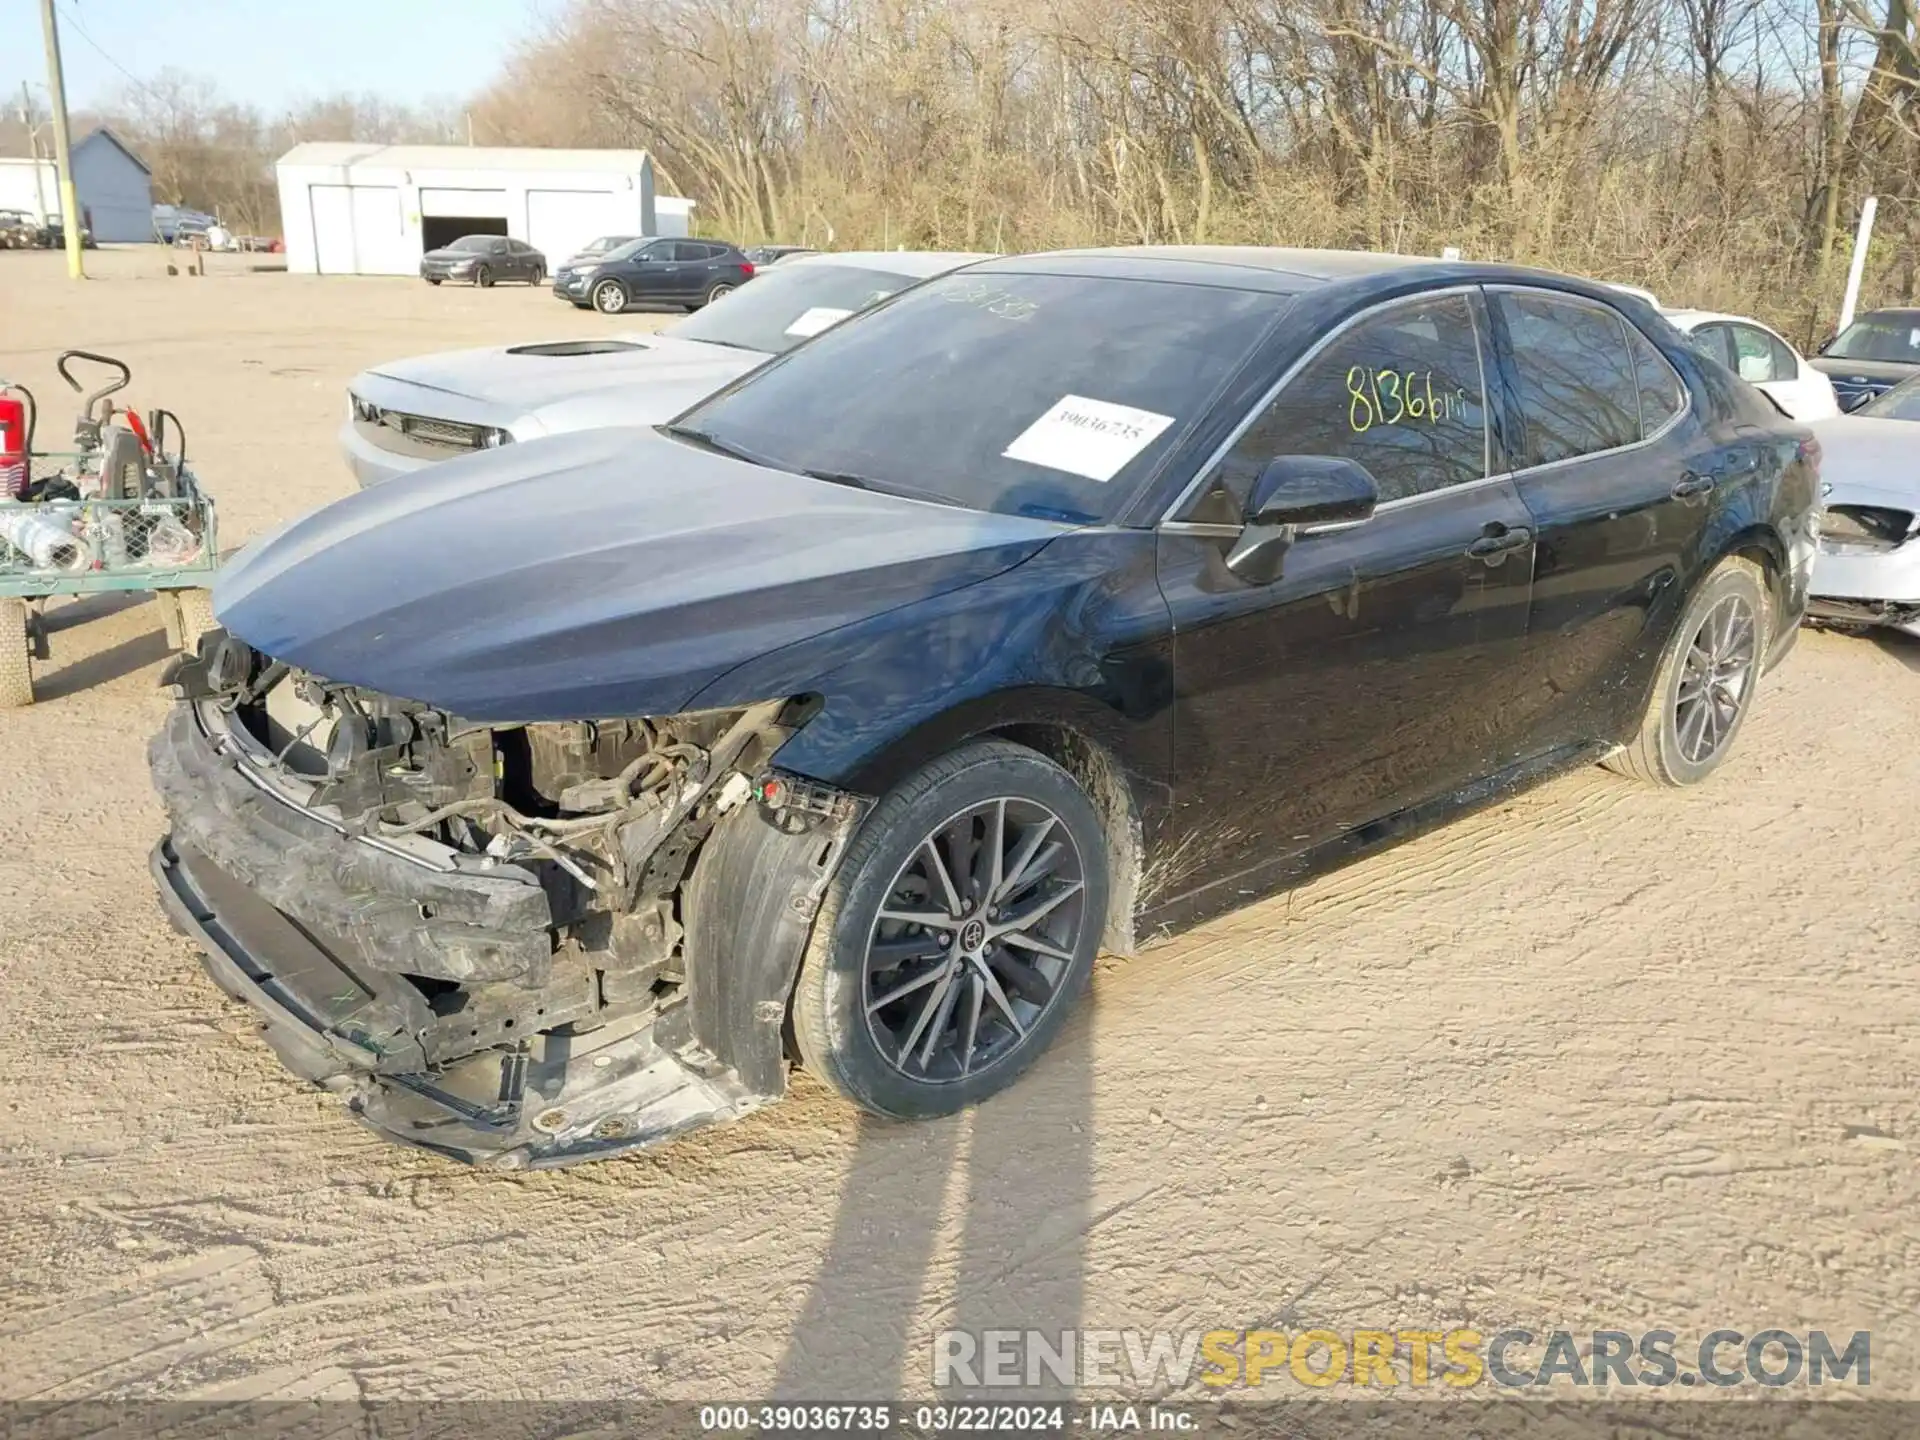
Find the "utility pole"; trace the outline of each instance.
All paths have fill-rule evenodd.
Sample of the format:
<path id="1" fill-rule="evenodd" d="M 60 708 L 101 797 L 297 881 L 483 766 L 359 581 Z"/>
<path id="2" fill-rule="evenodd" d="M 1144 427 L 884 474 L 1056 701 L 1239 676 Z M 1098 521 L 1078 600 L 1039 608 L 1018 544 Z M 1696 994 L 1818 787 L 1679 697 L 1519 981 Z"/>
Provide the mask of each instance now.
<path id="1" fill-rule="evenodd" d="M 69 127 L 54 0 L 41 0 L 41 6 L 49 75 L 49 84 L 65 244 L 70 279 L 84 279 L 82 257 L 82 217 L 73 178 Z"/>
<path id="2" fill-rule="evenodd" d="M 39 223 L 44 225 L 48 216 L 48 210 L 43 178 L 39 169 L 40 159 L 37 128 L 33 118 L 33 108 L 30 93 L 30 82 L 23 80 L 21 117 L 23 126 L 28 134 L 30 153 L 33 165 Z"/>

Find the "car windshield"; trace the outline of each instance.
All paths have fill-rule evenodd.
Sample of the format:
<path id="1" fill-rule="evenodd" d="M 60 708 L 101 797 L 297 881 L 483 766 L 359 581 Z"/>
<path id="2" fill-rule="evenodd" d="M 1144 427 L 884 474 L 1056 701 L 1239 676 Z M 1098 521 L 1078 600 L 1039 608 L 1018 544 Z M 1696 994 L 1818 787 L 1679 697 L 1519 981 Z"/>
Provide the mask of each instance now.
<path id="1" fill-rule="evenodd" d="M 852 314 L 916 283 L 914 276 L 857 266 L 811 263 L 773 268 L 725 299 L 666 329 L 675 337 L 774 354 L 782 353 Z"/>
<path id="2" fill-rule="evenodd" d="M 1914 421 L 1920 421 L 1920 377 L 1904 382 L 1881 395 L 1853 413 L 1859 416 Z"/>
<path id="3" fill-rule="evenodd" d="M 600 258 L 609 261 L 622 261 L 630 259 L 652 242 L 647 236 L 620 243 Z"/>
<path id="4" fill-rule="evenodd" d="M 486 253 L 493 237 L 481 236 L 467 236 L 457 240 L 446 248 L 451 251 L 463 253 Z"/>
<path id="5" fill-rule="evenodd" d="M 1100 277 L 968 272 L 929 281 L 854 324 L 836 328 L 684 415 L 668 431 L 773 467 L 879 490 L 982 510 L 1086 523 L 1117 517 L 1141 489 L 1284 309 L 1290 297 L 1209 285 Z"/>
<path id="6" fill-rule="evenodd" d="M 1920 311 L 1906 314 L 1869 315 L 1856 321 L 1838 336 L 1823 352 L 1826 356 L 1839 359 L 1920 364 Z"/>

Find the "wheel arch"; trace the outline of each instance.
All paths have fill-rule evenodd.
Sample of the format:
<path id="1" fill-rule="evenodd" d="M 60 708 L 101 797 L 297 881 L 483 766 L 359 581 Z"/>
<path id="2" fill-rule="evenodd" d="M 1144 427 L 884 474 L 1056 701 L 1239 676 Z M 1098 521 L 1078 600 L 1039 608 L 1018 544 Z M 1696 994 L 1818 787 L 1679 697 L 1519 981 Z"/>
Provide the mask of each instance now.
<path id="1" fill-rule="evenodd" d="M 840 783 L 864 795 L 881 796 L 922 765 L 975 739 L 999 738 L 1030 748 L 1068 771 L 1093 802 L 1104 823 L 1108 839 L 1109 903 L 1102 936 L 1103 949 L 1126 956 L 1136 950 L 1135 915 L 1145 869 L 1147 818 L 1159 782 L 1141 771 L 1151 767 L 1153 740 L 1135 723 L 1085 693 L 1051 687 L 1020 687 L 977 697 L 926 719 L 866 759 Z"/>
<path id="2" fill-rule="evenodd" d="M 1721 560 L 1730 558 L 1745 559 L 1760 568 L 1769 609 L 1769 627 L 1777 627 L 1780 619 L 1789 609 L 1784 587 L 1790 574 L 1787 548 L 1775 527 L 1756 521 L 1730 527 L 1709 549 L 1707 562 L 1701 567 L 1696 585 L 1704 582 Z M 1769 634 L 1769 641 L 1778 638 L 1777 634 Z"/>

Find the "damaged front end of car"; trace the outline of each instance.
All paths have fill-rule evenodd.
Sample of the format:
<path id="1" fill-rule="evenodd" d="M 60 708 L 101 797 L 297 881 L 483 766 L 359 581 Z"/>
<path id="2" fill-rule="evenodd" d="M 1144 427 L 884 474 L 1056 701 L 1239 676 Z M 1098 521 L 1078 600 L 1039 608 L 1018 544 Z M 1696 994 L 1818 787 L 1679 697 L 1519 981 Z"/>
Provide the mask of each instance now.
<path id="1" fill-rule="evenodd" d="M 215 982 L 257 1011 L 265 1037 L 295 1074 L 346 1095 L 354 1113 L 392 1139 L 503 1168 L 562 1165 L 634 1148 L 766 1105 L 785 1091 L 785 1005 L 821 898 L 865 801 L 772 769 L 773 754 L 811 712 L 804 696 L 691 714 L 572 722 L 473 725 L 433 707 L 302 673 L 218 631 L 168 673 L 178 698 L 150 749 L 153 776 L 172 826 L 152 857 L 162 900 L 175 925 L 200 944 Z"/>

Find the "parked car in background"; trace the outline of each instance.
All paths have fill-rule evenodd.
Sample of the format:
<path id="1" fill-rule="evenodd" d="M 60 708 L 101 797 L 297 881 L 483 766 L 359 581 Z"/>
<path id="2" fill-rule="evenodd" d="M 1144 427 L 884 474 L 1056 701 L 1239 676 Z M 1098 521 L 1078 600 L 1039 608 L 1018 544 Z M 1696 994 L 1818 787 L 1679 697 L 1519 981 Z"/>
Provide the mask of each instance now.
<path id="1" fill-rule="evenodd" d="M 1852 413 L 1858 418 L 1914 421 L 1920 421 L 1920 373 L 1878 396 Z"/>
<path id="2" fill-rule="evenodd" d="M 57 215 L 49 215 L 40 233 L 40 243 L 47 248 L 63 248 L 66 244 L 64 219 Z M 97 248 L 93 232 L 83 216 L 81 231 L 81 244 L 83 249 Z"/>
<path id="3" fill-rule="evenodd" d="M 0 248 L 9 249 L 37 248 L 41 243 L 41 226 L 35 217 L 23 211 L 11 210 L 0 210 Z"/>
<path id="4" fill-rule="evenodd" d="M 753 278 L 756 266 L 741 250 L 722 241 L 653 238 L 631 241 L 584 265 L 569 264 L 554 272 L 554 295 L 583 308 L 590 307 L 606 314 L 617 314 L 636 304 L 663 304 L 691 308 L 713 303 Z"/>
<path id="5" fill-rule="evenodd" d="M 1665 318 L 1692 339 L 1697 348 L 1767 394 L 1793 420 L 1808 421 L 1832 417 L 1842 412 L 1832 382 L 1773 329 L 1749 317 L 1687 309 L 1662 311 Z"/>
<path id="6" fill-rule="evenodd" d="M 556 272 L 570 267 L 575 268 L 595 262 L 615 250 L 644 238 L 636 235 L 609 235 L 596 238 L 561 262 L 556 268 Z"/>
<path id="7" fill-rule="evenodd" d="M 1561 770 L 1598 760 L 1663 786 L 1702 782 L 1726 759 L 1803 614 L 1817 500 L 1811 436 L 1626 295 L 1537 271 L 1348 253 L 1174 247 L 1016 256 L 936 278 L 810 340 L 659 428 L 610 427 L 509 445 L 331 505 L 243 551 L 218 581 L 213 641 L 170 671 L 177 697 L 149 753 L 170 829 L 152 861 L 164 905 L 290 1069 L 393 1139 L 506 1169 L 568 1164 L 645 1146 L 778 1100 L 793 1057 L 849 1102 L 895 1120 L 947 1115 L 995 1094 L 1036 1060 L 1066 1024 L 1099 953 L 1230 908 Z"/>
<path id="8" fill-rule="evenodd" d="M 1886 391 L 1849 414 L 1813 427 L 1823 448 L 1825 506 L 1810 612 L 1817 624 L 1856 630 L 1889 627 L 1920 636 L 1920 378 L 1919 374 Z"/>
<path id="9" fill-rule="evenodd" d="M 203 234 L 216 223 L 216 218 L 210 214 L 187 208 L 164 204 L 155 204 L 152 211 L 155 237 L 162 243 L 170 245 L 180 243 L 179 236 L 183 229 L 191 233 Z"/>
<path id="10" fill-rule="evenodd" d="M 1861 315 L 1822 349 L 1812 363 L 1831 377 L 1841 408 L 1850 412 L 1920 371 L 1920 308 L 1888 308 Z"/>
<path id="11" fill-rule="evenodd" d="M 426 252 L 420 263 L 420 274 L 430 284 L 437 285 L 447 280 L 462 280 L 479 287 L 488 287 L 501 280 L 516 280 L 531 285 L 543 284 L 547 273 L 545 256 L 526 242 L 499 235 L 473 235 L 460 238 L 448 246 Z"/>
<path id="12" fill-rule="evenodd" d="M 818 253 L 815 249 L 809 247 L 782 245 L 763 245 L 745 248 L 744 254 L 757 266 L 768 267 L 791 258 Z"/>
<path id="13" fill-rule="evenodd" d="M 846 317 L 922 280 L 989 257 L 957 253 L 873 252 L 802 257 L 773 268 L 753 284 L 660 331 L 429 355 L 381 365 L 356 376 L 349 386 L 349 413 L 339 439 L 349 467 L 363 488 L 471 451 L 578 429 L 662 422 L 750 370 Z"/>

